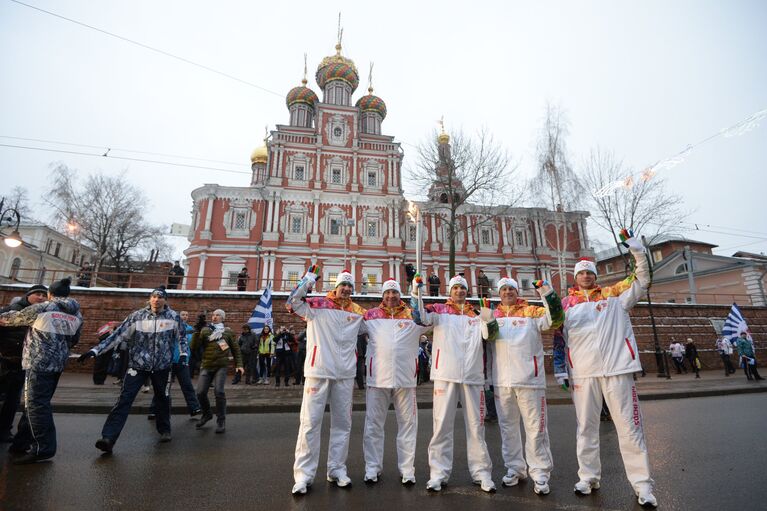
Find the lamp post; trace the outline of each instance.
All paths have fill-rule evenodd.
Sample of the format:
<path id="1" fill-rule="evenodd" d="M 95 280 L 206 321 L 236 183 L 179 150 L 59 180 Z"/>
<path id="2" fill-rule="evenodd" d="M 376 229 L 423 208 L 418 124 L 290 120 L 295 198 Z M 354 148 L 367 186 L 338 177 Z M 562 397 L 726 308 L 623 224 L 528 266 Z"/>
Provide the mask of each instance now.
<path id="1" fill-rule="evenodd" d="M 344 236 L 344 255 L 343 270 L 347 269 L 348 248 L 348 244 L 349 232 L 348 228 L 354 225 L 354 219 L 347 219 L 344 215 L 343 220 Z"/>
<path id="2" fill-rule="evenodd" d="M 15 248 L 22 244 L 22 240 L 18 230 L 21 218 L 19 213 L 15 208 L 11 207 L 5 208 L 5 198 L 3 197 L 0 201 L 0 233 L 4 238 L 4 242 L 8 247 Z M 11 233 L 7 234 L 5 229 L 10 229 Z"/>
<path id="3" fill-rule="evenodd" d="M 657 378 L 665 377 L 666 379 L 670 379 L 670 373 L 667 366 L 665 357 L 660 344 L 653 312 L 649 285 L 646 293 L 648 305 L 648 312 L 651 320 L 651 324 L 653 333 L 656 364 L 658 371 Z M 653 261 L 649 247 L 644 236 L 642 236 L 642 242 L 646 249 L 645 256 L 647 259 L 651 278 L 652 280 Z"/>

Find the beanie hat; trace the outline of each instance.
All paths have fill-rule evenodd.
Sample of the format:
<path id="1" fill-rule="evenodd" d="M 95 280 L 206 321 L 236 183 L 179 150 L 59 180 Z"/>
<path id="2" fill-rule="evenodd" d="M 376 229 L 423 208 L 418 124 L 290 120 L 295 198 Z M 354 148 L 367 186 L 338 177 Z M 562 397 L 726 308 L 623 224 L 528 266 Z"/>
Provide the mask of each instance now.
<path id="1" fill-rule="evenodd" d="M 153 290 L 150 294 L 150 296 L 155 295 L 157 295 L 162 298 L 167 299 L 167 294 L 166 289 L 164 285 L 161 285 Z"/>
<path id="2" fill-rule="evenodd" d="M 41 284 L 37 284 L 32 286 L 26 291 L 25 296 L 29 296 L 34 293 L 41 292 L 47 293 L 49 289 L 45 286 Z"/>
<path id="3" fill-rule="evenodd" d="M 385 281 L 382 286 L 382 294 L 386 292 L 388 290 L 393 290 L 401 294 L 401 288 L 399 284 L 396 280 L 390 279 L 386 281 Z"/>
<path id="4" fill-rule="evenodd" d="M 342 284 L 348 284 L 354 288 L 354 278 L 348 270 L 344 270 L 338 274 L 336 278 L 335 287 L 337 287 Z"/>
<path id="5" fill-rule="evenodd" d="M 576 263 L 574 267 L 573 274 L 576 275 L 581 271 L 588 271 L 592 273 L 596 276 L 598 276 L 596 266 L 594 262 L 586 258 L 582 258 Z"/>
<path id="6" fill-rule="evenodd" d="M 517 281 L 509 277 L 505 277 L 498 280 L 497 287 L 499 292 L 503 287 L 508 286 L 517 290 L 518 292 L 519 288 Z"/>
<path id="7" fill-rule="evenodd" d="M 221 317 L 222 321 L 224 321 L 226 316 L 226 314 L 224 310 L 220 309 L 217 309 L 213 311 L 213 314 L 217 314 Z"/>
<path id="8" fill-rule="evenodd" d="M 468 284 L 466 280 L 466 279 L 459 275 L 456 275 L 450 279 L 448 286 L 448 290 L 452 289 L 455 285 L 458 285 L 463 287 L 463 288 L 468 290 Z"/>
<path id="9" fill-rule="evenodd" d="M 68 297 L 70 293 L 70 289 L 71 279 L 68 277 L 55 282 L 50 286 L 49 291 L 53 296 L 58 297 Z"/>

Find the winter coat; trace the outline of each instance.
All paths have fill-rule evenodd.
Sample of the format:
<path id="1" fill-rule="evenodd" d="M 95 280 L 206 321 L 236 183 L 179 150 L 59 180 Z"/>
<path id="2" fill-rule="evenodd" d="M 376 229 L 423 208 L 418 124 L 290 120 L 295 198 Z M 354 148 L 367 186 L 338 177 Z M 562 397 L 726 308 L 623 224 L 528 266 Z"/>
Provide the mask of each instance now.
<path id="1" fill-rule="evenodd" d="M 253 332 L 246 334 L 241 334 L 238 339 L 238 343 L 241 352 L 243 356 L 249 356 L 256 351 L 257 346 L 258 338 Z"/>
<path id="2" fill-rule="evenodd" d="M 558 296 L 552 291 L 544 297 L 544 307 L 529 305 L 526 300 L 518 299 L 516 304 L 508 306 L 499 305 L 493 312 L 499 327 L 499 332 L 495 340 L 488 342 L 490 360 L 488 364 L 491 369 L 491 379 L 494 386 L 534 388 L 544 389 L 546 385 L 544 366 L 544 356 L 541 332 L 553 328 L 558 328 L 564 320 L 564 314 Z"/>
<path id="3" fill-rule="evenodd" d="M 262 335 L 258 337 L 257 346 L 258 354 L 262 356 L 267 356 L 275 354 L 275 350 L 274 335 L 270 333 L 265 337 Z"/>
<path id="4" fill-rule="evenodd" d="M 419 342 L 420 336 L 430 328 L 418 325 L 413 321 L 411 310 L 401 301 L 399 306 L 392 309 L 386 307 L 382 304 L 378 307 L 368 310 L 364 316 L 365 324 L 368 334 L 367 348 L 365 361 L 366 381 L 368 386 L 382 388 L 408 388 L 417 386 Z"/>
<path id="5" fill-rule="evenodd" d="M 236 368 L 243 368 L 243 360 L 239 345 L 236 340 L 234 332 L 226 326 L 221 332 L 215 332 L 216 329 L 211 327 L 205 327 L 198 333 L 193 334 L 192 343 L 192 350 L 195 350 L 198 346 L 202 346 L 203 353 L 201 365 L 201 369 L 214 370 L 227 367 L 229 363 L 229 355 L 232 354 L 234 358 Z"/>
<path id="6" fill-rule="evenodd" d="M 287 300 L 289 309 L 305 319 L 307 323 L 306 335 L 307 343 L 304 377 L 335 379 L 355 378 L 357 355 L 356 350 L 357 336 L 362 326 L 365 309 L 348 299 L 343 301 L 335 295 L 335 291 L 331 291 L 324 297 L 304 298 L 307 284 L 300 284 Z"/>
<path id="7" fill-rule="evenodd" d="M 755 358 L 753 346 L 750 340 L 746 338 L 738 337 L 736 341 L 736 345 L 738 350 L 739 356 L 742 357 Z"/>
<path id="8" fill-rule="evenodd" d="M 681 343 L 678 342 L 670 344 L 669 348 L 672 358 L 682 359 L 685 354 L 685 348 Z"/>
<path id="9" fill-rule="evenodd" d="M 643 251 L 632 251 L 636 264 L 636 272 L 615 285 L 603 288 L 597 287 L 589 290 L 571 289 L 568 296 L 561 301 L 565 311 L 564 334 L 567 344 L 565 356 L 572 378 L 602 377 L 637 372 L 642 369 L 638 354 L 637 344 L 629 316 L 630 309 L 645 295 L 650 283 L 650 275 L 647 260 Z M 567 367 L 555 367 L 555 373 L 567 373 Z"/>
<path id="10" fill-rule="evenodd" d="M 24 340 L 29 329 L 27 325 L 17 327 L 4 327 L 0 328 L 0 358 L 2 358 L 4 363 L 8 363 L 20 369 Z M 14 311 L 20 311 L 31 305 L 28 301 L 26 295 L 14 303 L 0 309 L 0 313 L 4 313 Z"/>
<path id="11" fill-rule="evenodd" d="M 33 370 L 41 372 L 63 372 L 71 348 L 79 341 L 83 321 L 81 316 L 79 303 L 71 298 L 56 297 L 52 300 L 29 306 L 20 311 L 4 313 L 0 317 L 8 321 L 8 326 L 29 326 L 22 353 L 22 368 L 26 370 Z"/>
<path id="12" fill-rule="evenodd" d="M 147 306 L 131 313 L 113 333 L 92 349 L 96 355 L 117 346 L 122 342 L 126 342 L 128 349 L 128 367 L 136 370 L 147 371 L 159 371 L 169 368 L 173 362 L 175 349 L 182 353 L 189 353 L 186 338 L 186 329 L 182 320 L 176 312 L 165 304 L 163 309 L 156 314 Z"/>

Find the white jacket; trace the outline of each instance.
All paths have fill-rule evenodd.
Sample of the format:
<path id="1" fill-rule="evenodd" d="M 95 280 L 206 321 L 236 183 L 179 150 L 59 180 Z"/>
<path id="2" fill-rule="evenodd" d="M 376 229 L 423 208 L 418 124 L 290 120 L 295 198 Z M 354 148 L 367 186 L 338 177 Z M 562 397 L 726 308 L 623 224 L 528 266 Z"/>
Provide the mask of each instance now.
<path id="1" fill-rule="evenodd" d="M 669 347 L 671 354 L 672 358 L 682 358 L 684 355 L 686 350 L 682 344 L 678 342 L 672 343 Z"/>
<path id="2" fill-rule="evenodd" d="M 733 352 L 733 348 L 731 342 L 726 338 L 721 338 L 716 341 L 716 347 L 720 354 L 725 355 L 731 355 Z"/>
<path id="3" fill-rule="evenodd" d="M 428 327 L 418 325 L 413 321 L 410 309 L 403 302 L 401 306 L 392 310 L 380 306 L 366 311 L 364 326 L 367 330 L 368 340 L 365 369 L 367 385 L 380 388 L 406 388 L 417 387 L 419 341 L 420 335 L 428 331 Z"/>
<path id="4" fill-rule="evenodd" d="M 434 325 L 433 336 L 432 359 L 430 376 L 432 381 L 446 381 L 458 383 L 483 385 L 485 381 L 483 359 L 482 320 L 467 303 L 462 310 L 453 305 L 448 304 L 434 304 L 427 307 L 421 319 L 424 325 Z"/>
<path id="5" fill-rule="evenodd" d="M 488 342 L 490 365 L 492 369 L 491 383 L 496 387 L 519 387 L 544 389 L 546 386 L 544 364 L 544 355 L 541 332 L 561 325 L 562 316 L 560 307 L 554 322 L 550 311 L 548 300 L 544 298 L 544 307 L 528 305 L 527 301 L 519 299 L 516 305 L 507 306 L 499 305 L 493 312 L 500 330 L 494 341 Z M 548 296 L 555 300 L 560 300 L 551 291 Z"/>
<path id="6" fill-rule="evenodd" d="M 573 378 L 579 378 L 609 376 L 642 371 L 638 350 L 628 311 L 645 295 L 650 282 L 648 264 L 643 251 L 632 251 L 636 262 L 636 272 L 624 280 L 612 286 L 581 291 L 572 288 L 569 295 L 562 302 L 565 313 L 564 332 L 567 343 L 566 354 L 567 365 Z"/>
<path id="7" fill-rule="evenodd" d="M 355 378 L 356 372 L 357 351 L 356 353 L 357 338 L 362 322 L 365 309 L 350 301 L 343 309 L 337 302 L 333 291 L 324 297 L 302 299 L 306 292 L 293 292 L 288 299 L 288 308 L 305 319 L 307 323 L 306 336 L 307 343 L 304 373 L 306 377 L 333 379 Z"/>

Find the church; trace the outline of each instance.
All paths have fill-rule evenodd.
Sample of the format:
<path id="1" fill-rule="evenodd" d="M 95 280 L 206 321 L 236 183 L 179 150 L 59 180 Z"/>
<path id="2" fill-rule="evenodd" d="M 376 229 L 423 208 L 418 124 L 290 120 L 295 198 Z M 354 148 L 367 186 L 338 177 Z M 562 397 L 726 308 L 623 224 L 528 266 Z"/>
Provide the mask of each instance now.
<path id="1" fill-rule="evenodd" d="M 311 263 L 322 266 L 317 291 L 327 291 L 340 271 L 347 269 L 355 276 L 356 292 L 379 293 L 382 282 L 391 278 L 406 282 L 406 265 L 416 263 L 416 225 L 402 187 L 403 149 L 393 136 L 383 134 L 382 129 L 388 107 L 371 87 L 353 103 L 360 80 L 355 62 L 343 55 L 340 40 L 333 55 L 323 58 L 314 74 L 322 99 L 308 85 L 306 72 L 301 84 L 287 92 L 288 125 L 278 125 L 251 155 L 252 175 L 249 186 L 231 187 L 207 184 L 192 191 L 193 206 L 184 288 L 192 290 L 236 290 L 239 271 L 246 267 L 249 276 L 245 291 L 260 291 L 270 282 L 274 291 L 290 291 Z M 593 255 L 586 236 L 587 211 L 556 212 L 541 208 L 507 208 L 489 220 L 479 216 L 469 203 L 460 207 L 455 258 L 457 271 L 467 278 L 472 296 L 478 296 L 477 272 L 483 271 L 493 285 L 502 276 L 512 276 L 519 282 L 522 296 L 535 296 L 530 282 L 543 277 L 559 288 L 558 253 L 568 274 L 577 259 Z M 421 210 L 422 271 L 426 275 L 436 274 L 441 281 L 440 294 L 445 294 L 449 276 L 447 227 L 440 214 L 429 211 L 428 202 L 417 203 Z M 444 131 L 439 136 L 440 155 L 449 155 L 450 138 Z M 556 234 L 567 240 L 566 251 L 557 251 Z M 429 201 L 446 199 L 430 193 Z"/>

